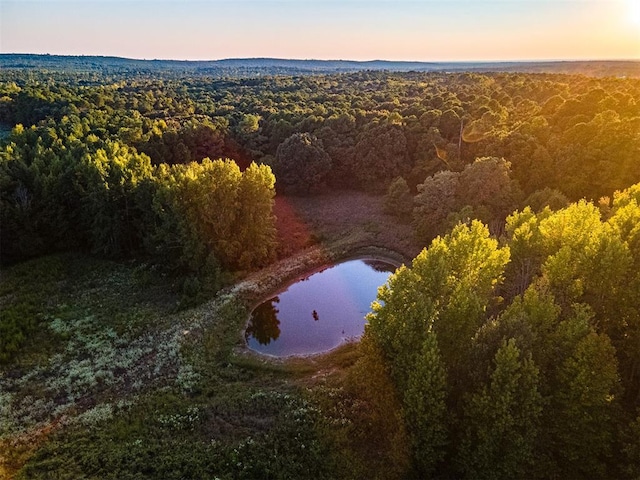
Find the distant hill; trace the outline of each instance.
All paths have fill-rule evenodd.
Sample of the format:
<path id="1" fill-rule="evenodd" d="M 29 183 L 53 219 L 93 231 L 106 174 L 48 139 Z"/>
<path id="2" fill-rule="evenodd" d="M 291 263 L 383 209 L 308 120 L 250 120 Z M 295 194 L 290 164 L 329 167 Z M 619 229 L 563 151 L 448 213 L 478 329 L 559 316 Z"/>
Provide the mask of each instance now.
<path id="1" fill-rule="evenodd" d="M 555 61 L 533 62 L 422 62 L 377 60 L 367 61 L 335 60 L 308 60 L 265 58 L 241 58 L 206 61 L 146 60 L 104 56 L 74 56 L 19 54 L 0 54 L 0 69 L 44 69 L 54 71 L 97 71 L 113 73 L 159 73 L 164 72 L 169 74 L 184 73 L 220 76 L 279 74 L 296 75 L 367 71 L 377 71 L 460 72 L 464 71 L 497 72 L 556 73 L 583 74 L 593 76 L 623 76 L 640 78 L 640 61 Z"/>

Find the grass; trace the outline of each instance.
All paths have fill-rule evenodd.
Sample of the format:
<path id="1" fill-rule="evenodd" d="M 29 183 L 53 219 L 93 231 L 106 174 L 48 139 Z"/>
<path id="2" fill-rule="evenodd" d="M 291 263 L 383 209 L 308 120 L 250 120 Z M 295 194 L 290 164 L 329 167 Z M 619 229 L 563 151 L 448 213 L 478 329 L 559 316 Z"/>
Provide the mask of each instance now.
<path id="1" fill-rule="evenodd" d="M 250 307 L 281 285 L 313 269 L 352 254 L 370 241 L 370 232 L 333 225 L 326 231 L 316 226 L 313 234 L 324 243 L 305 247 L 264 270 L 247 276 L 206 302 L 193 307 L 177 293 L 172 281 L 146 265 L 109 262 L 75 254 L 54 255 L 37 259 L 3 270 L 0 282 L 2 321 L 17 339 L 15 347 L 2 350 L 7 355 L 0 367 L 0 478 L 348 478 L 388 476 L 381 458 L 371 462 L 370 452 L 353 444 L 356 431 L 371 431 L 367 409 L 354 395 L 346 373 L 360 358 L 356 345 L 345 345 L 323 356 L 274 361 L 247 351 L 242 334 Z M 322 215 L 329 216 L 343 204 L 338 202 Z M 372 222 L 367 229 L 377 235 L 380 229 Z M 314 213 L 315 204 L 310 204 L 302 213 Z"/>
<path id="2" fill-rule="evenodd" d="M 63 257 L 47 257 L 49 258 L 24 263 L 15 267 L 9 272 L 3 272 L 3 279 L 0 283 L 0 306 L 2 313 L 0 320 L 0 365 L 25 359 L 29 357 L 45 355 L 50 349 L 52 343 L 47 335 L 43 335 L 40 327 L 44 320 L 56 307 L 50 303 L 60 293 L 61 287 L 56 280 L 66 274 L 67 266 Z"/>
<path id="3" fill-rule="evenodd" d="M 256 357 L 236 352 L 242 338 L 240 334 L 247 316 L 247 308 L 234 295 L 222 294 L 213 302 L 190 310 L 176 311 L 177 299 L 167 282 L 140 282 L 140 267 L 72 255 L 45 257 L 6 270 L 0 283 L 0 301 L 18 316 L 23 309 L 33 320 L 31 334 L 0 371 L 0 478 L 246 478 L 329 478 L 326 445 L 319 435 L 322 418 L 304 387 L 294 382 L 296 375 L 284 365 L 274 365 Z"/>
<path id="4" fill-rule="evenodd" d="M 8 319 L 17 321 L 22 330 L 17 349 L 3 349 L 6 361 L 0 368 L 0 408 L 0 475 L 10 477 L 51 432 L 84 418 L 106 412 L 120 397 L 124 398 L 145 387 L 145 381 L 161 377 L 161 369 L 172 370 L 179 345 L 169 333 L 166 313 L 174 309 L 175 300 L 170 290 L 159 282 L 140 289 L 135 267 L 69 254 L 46 257 L 21 264 L 4 271 L 0 285 L 0 302 L 3 325 Z M 149 355 L 165 354 L 156 360 L 160 370 L 148 372 Z M 162 350 L 155 347 L 161 337 L 167 343 Z M 139 380 L 140 373 L 144 374 L 146 380 Z"/>
<path id="5" fill-rule="evenodd" d="M 113 416 L 86 427 L 74 426 L 56 435 L 40 449 L 21 471 L 17 478 L 162 478 L 235 478 L 327 478 L 322 468 L 323 448 L 314 432 L 317 412 L 307 401 L 296 395 L 273 390 L 239 388 L 233 384 L 218 389 L 215 395 L 191 398 L 174 391 L 158 392 L 139 399 L 135 406 L 119 409 Z"/>

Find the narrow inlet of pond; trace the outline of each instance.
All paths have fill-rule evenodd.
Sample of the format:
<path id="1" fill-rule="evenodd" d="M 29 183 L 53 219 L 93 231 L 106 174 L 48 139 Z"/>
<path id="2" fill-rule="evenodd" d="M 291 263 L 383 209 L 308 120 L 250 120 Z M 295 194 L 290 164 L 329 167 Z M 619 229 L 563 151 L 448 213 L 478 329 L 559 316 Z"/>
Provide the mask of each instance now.
<path id="1" fill-rule="evenodd" d="M 245 335 L 249 348 L 258 352 L 279 357 L 295 355 L 306 355 L 328 351 L 347 341 L 356 340 L 362 335 L 366 321 L 365 316 L 371 309 L 371 303 L 376 299 L 378 287 L 386 283 L 389 277 L 396 267 L 384 261 L 362 259 L 340 263 L 304 278 L 291 285 L 285 290 L 256 307 L 251 314 Z"/>

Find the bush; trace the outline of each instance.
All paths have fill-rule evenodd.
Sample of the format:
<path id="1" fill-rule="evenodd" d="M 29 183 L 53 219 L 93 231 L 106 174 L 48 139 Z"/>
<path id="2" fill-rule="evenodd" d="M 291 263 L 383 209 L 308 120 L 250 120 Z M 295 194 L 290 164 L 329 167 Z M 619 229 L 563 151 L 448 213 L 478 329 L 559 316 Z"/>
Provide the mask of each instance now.
<path id="1" fill-rule="evenodd" d="M 413 199 L 408 185 L 405 179 L 401 177 L 397 177 L 390 185 L 384 200 L 384 205 L 385 211 L 402 219 L 410 218 L 413 206 Z"/>

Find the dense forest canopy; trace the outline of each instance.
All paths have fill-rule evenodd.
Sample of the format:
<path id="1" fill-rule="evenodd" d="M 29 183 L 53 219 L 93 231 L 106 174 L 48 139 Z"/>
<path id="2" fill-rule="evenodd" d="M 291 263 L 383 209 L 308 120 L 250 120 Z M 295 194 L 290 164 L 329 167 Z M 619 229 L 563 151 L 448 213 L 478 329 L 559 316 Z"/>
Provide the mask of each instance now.
<path id="1" fill-rule="evenodd" d="M 408 438 L 407 442 L 418 476 L 452 474 L 468 478 L 620 478 L 639 474 L 638 427 L 640 420 L 640 278 L 638 264 L 640 257 L 640 183 L 616 195 L 604 219 L 596 206 L 583 200 L 554 212 L 547 207 L 537 214 L 527 207 L 508 216 L 506 234 L 499 243 L 482 223 L 459 224 L 447 235 L 437 238 L 414 259 L 410 268 L 402 266 L 380 291 L 363 342 L 368 345 L 361 369 L 384 364 L 378 374 L 387 378 L 399 402 Z"/>
<path id="2" fill-rule="evenodd" d="M 435 155 L 457 157 L 437 160 L 428 173 L 450 166 L 456 167 L 455 162 L 470 163 L 478 156 L 506 157 L 523 181 L 528 166 L 517 155 L 545 166 L 545 161 L 559 164 L 564 153 L 586 136 L 594 142 L 587 158 L 606 153 L 616 155 L 615 145 L 591 136 L 590 131 L 604 126 L 620 137 L 626 128 L 632 132 L 619 140 L 632 141 L 635 124 L 627 122 L 636 117 L 637 80 L 613 78 L 600 79 L 551 75 L 462 74 L 414 73 L 399 74 L 367 72 L 329 76 L 279 77 L 245 79 L 196 77 L 178 80 L 153 80 L 154 75 L 81 73 L 22 71 L 3 70 L 3 88 L 0 121 L 11 126 L 19 122 L 27 127 L 49 117 L 57 119 L 74 114 L 109 123 L 110 133 L 131 144 L 142 141 L 151 142 L 149 154 L 158 162 L 180 163 L 190 153 L 192 159 L 199 160 L 193 141 L 206 143 L 204 139 L 183 139 L 202 122 L 211 122 L 222 135 L 229 135 L 255 154 L 254 159 L 275 154 L 280 143 L 294 133 L 310 133 L 324 141 L 336 168 L 353 156 L 366 162 L 367 149 L 376 148 L 371 138 L 364 138 L 367 131 L 377 127 L 380 134 L 391 135 L 389 148 L 402 148 L 405 142 L 413 168 L 434 159 Z M 544 169 L 525 185 L 527 191 L 539 186 L 547 173 Z M 564 168 L 575 166 L 576 160 L 562 158 Z M 153 127 L 169 134 L 163 142 Z M 423 171 L 417 170 L 415 182 L 424 181 Z M 400 129 L 401 137 L 389 130 Z M 610 194 L 612 189 L 601 186 L 602 190 Z"/>
<path id="3" fill-rule="evenodd" d="M 360 426 L 356 439 L 377 428 L 382 433 L 363 458 L 378 456 L 379 476 L 491 478 L 638 478 L 640 465 L 640 79 L 631 76 L 540 73 L 360 70 L 329 74 L 348 65 L 270 63 L 262 58 L 249 64 L 199 65 L 76 57 L 63 59 L 2 55 L 0 75 L 0 256 L 3 267 L 50 253 L 77 251 L 103 258 L 142 261 L 178 281 L 186 297 L 215 292 L 246 273 L 271 264 L 278 255 L 274 198 L 278 195 L 315 196 L 349 189 L 384 196 L 385 209 L 414 232 L 417 244 L 427 246 L 408 267 L 401 267 L 381 290 L 362 343 L 351 390 L 353 405 L 367 405 L 347 425 Z M 0 319 L 0 364 L 11 365 L 30 336 L 50 321 L 26 301 L 7 310 Z M 276 396 L 260 408 L 296 408 L 297 402 Z M 216 366 L 228 365 L 226 358 L 213 360 Z M 608 70 L 598 62 L 590 68 Z"/>
<path id="4" fill-rule="evenodd" d="M 13 261 L 58 249 L 63 245 L 77 246 L 112 255 L 128 255 L 140 250 L 152 251 L 153 197 L 169 176 L 159 167 L 230 157 L 244 170 L 252 161 L 274 167 L 281 180 L 276 187 L 286 193 L 317 193 L 346 188 L 385 192 L 394 179 L 402 177 L 416 197 L 414 220 L 418 234 L 427 239 L 443 229 L 451 213 L 470 214 L 498 227 L 510 210 L 531 203 L 541 206 L 553 201 L 598 200 L 639 180 L 640 80 L 628 78 L 598 78 L 549 74 L 461 73 L 396 73 L 367 71 L 335 75 L 209 78 L 200 76 L 161 80 L 147 74 L 101 74 L 97 72 L 47 72 L 35 69 L 5 69 L 0 74 L 0 123 L 13 130 L 2 149 L 3 261 Z M 92 210 L 109 211 L 95 205 L 101 200 L 110 204 L 112 226 L 100 225 Z M 119 192 L 108 186 L 116 181 Z M 24 235 L 28 242 L 14 242 Z M 495 158 L 478 164 L 480 158 Z"/>

